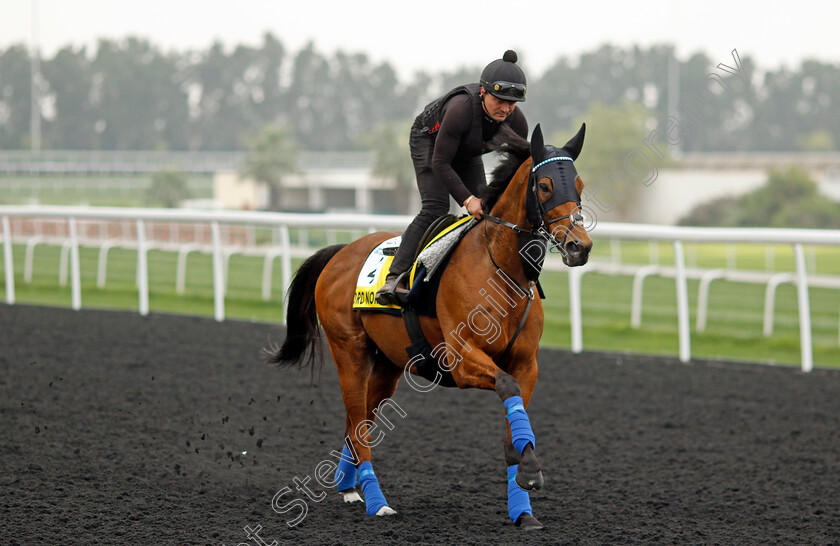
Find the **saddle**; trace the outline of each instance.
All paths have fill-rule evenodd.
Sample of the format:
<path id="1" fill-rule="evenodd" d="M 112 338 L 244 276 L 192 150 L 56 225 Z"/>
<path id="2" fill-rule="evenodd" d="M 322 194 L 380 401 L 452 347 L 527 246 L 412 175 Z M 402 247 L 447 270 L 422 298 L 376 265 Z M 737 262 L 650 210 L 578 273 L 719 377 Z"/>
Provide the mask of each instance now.
<path id="1" fill-rule="evenodd" d="M 435 296 L 439 285 L 440 273 L 445 267 L 452 252 L 466 232 L 476 223 L 470 215 L 459 217 L 448 215 L 438 219 L 428 228 L 416 249 L 414 263 L 407 273 L 410 292 L 408 298 L 408 305 L 422 315 L 435 316 Z M 354 298 L 353 309 L 358 310 L 384 312 L 396 315 L 401 315 L 401 307 L 396 305 L 382 305 L 375 301 L 375 294 L 384 283 L 395 253 L 401 242 L 401 235 L 382 242 L 370 252 L 359 274 Z"/>
<path id="2" fill-rule="evenodd" d="M 446 229 L 459 220 L 459 217 L 451 214 L 448 214 L 439 218 L 432 223 L 426 231 L 419 243 L 414 255 L 414 259 L 416 260 L 424 249 Z"/>

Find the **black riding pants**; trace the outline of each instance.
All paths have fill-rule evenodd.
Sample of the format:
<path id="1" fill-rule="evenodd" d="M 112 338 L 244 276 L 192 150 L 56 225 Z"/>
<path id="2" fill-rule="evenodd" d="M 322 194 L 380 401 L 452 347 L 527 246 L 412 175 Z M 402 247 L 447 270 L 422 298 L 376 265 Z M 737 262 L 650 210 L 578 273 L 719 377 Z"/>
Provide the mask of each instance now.
<path id="1" fill-rule="evenodd" d="M 443 183 L 434 174 L 431 167 L 435 140 L 431 137 L 412 127 L 409 143 L 422 205 L 420 211 L 403 234 L 401 245 L 391 265 L 391 271 L 398 274 L 407 270 L 413 262 L 419 243 L 429 226 L 437 219 L 448 214 L 450 206 L 450 195 Z M 486 184 L 483 161 L 480 156 L 472 156 L 454 161 L 452 167 L 473 195 L 477 194 Z"/>

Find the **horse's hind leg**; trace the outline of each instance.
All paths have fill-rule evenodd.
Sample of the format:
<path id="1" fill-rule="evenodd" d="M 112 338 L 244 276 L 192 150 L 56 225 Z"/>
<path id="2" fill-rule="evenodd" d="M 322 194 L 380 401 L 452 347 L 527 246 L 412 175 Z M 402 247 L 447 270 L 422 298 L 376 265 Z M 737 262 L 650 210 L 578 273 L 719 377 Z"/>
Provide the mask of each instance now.
<path id="1" fill-rule="evenodd" d="M 344 450 L 336 474 L 336 482 L 339 489 L 348 501 L 352 501 L 357 476 L 365 496 L 366 510 L 369 515 L 385 515 L 394 512 L 388 507 L 372 468 L 370 447 L 375 445 L 371 431 L 372 420 L 368 418 L 368 394 L 372 379 L 376 375 L 366 339 L 362 334 L 336 342 L 330 339 L 330 350 L 338 370 L 342 394 L 347 414 Z"/>
<path id="2" fill-rule="evenodd" d="M 375 422 L 375 426 L 368 429 L 368 442 L 372 448 L 377 445 L 384 439 L 386 432 L 395 429 L 392 419 L 396 416 L 406 418 L 406 412 L 391 398 L 396 390 L 403 370 L 392 363 L 380 353 L 375 353 L 373 368 L 368 380 L 367 399 L 367 419 L 371 422 Z"/>
<path id="3" fill-rule="evenodd" d="M 363 437 L 370 447 L 376 447 L 385 437 L 387 431 L 393 430 L 395 426 L 392 420 L 396 417 L 404 418 L 406 413 L 391 397 L 397 389 L 402 370 L 393 364 L 382 355 L 374 356 L 373 368 L 368 380 L 367 397 L 367 430 Z M 389 507 L 377 484 L 369 491 L 366 487 L 364 474 L 360 465 L 362 487 L 365 492 L 368 515 L 393 515 L 397 512 Z M 379 508 L 371 504 L 372 500 L 383 504 Z M 372 499 L 371 495 L 377 498 Z"/>
<path id="4" fill-rule="evenodd" d="M 359 502 L 363 500 L 359 494 L 356 486 L 358 475 L 356 467 L 356 458 L 349 442 L 350 421 L 349 416 L 346 418 L 345 437 L 345 444 L 342 451 L 336 471 L 334 481 L 338 490 L 342 495 L 344 502 L 348 503 Z"/>

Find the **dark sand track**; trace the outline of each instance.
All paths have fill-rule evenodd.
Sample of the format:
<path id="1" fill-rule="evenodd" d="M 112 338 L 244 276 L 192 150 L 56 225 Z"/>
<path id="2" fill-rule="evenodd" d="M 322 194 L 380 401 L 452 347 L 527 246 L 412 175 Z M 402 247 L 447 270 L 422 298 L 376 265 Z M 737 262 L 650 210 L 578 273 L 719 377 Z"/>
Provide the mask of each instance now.
<path id="1" fill-rule="evenodd" d="M 402 384 L 394 398 L 407 414 L 374 450 L 374 464 L 386 497 L 399 514 L 389 518 L 367 518 L 361 505 L 344 505 L 332 490 L 318 503 L 296 491 L 281 500 L 306 499 L 308 514 L 296 528 L 285 524 L 300 512 L 274 513 L 270 504 L 276 493 L 308 478 L 313 495 L 325 491 L 314 482 L 315 467 L 341 445 L 345 418 L 333 364 L 325 363 L 318 388 L 309 388 L 310 372 L 278 371 L 260 362 L 260 348 L 282 337 L 278 326 L 166 316 L 0 305 L 0 544 L 251 544 L 243 527 L 257 528 L 264 542 L 319 544 L 513 544 L 517 543 L 840 544 L 840 373 L 701 362 L 684 365 L 670 359 L 544 350 L 539 382 L 529 410 L 546 479 L 546 488 L 531 495 L 535 514 L 547 527 L 544 531 L 524 534 L 507 520 L 505 472 L 501 444 L 505 421 L 501 404 L 493 393 L 439 388 L 423 395 Z"/>

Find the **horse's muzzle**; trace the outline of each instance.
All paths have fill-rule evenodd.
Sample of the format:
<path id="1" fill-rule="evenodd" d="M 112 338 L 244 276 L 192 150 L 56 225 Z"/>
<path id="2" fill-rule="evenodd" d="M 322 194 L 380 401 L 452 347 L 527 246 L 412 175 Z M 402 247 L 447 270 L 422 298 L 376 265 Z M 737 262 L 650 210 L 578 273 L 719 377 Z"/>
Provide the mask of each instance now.
<path id="1" fill-rule="evenodd" d="M 587 245 L 577 241 L 567 241 L 563 248 L 563 260 L 566 265 L 572 267 L 577 266 L 581 266 L 587 263 L 591 248 L 591 244 Z"/>

